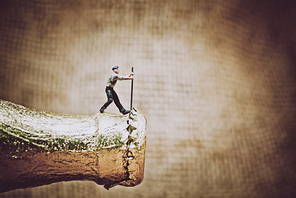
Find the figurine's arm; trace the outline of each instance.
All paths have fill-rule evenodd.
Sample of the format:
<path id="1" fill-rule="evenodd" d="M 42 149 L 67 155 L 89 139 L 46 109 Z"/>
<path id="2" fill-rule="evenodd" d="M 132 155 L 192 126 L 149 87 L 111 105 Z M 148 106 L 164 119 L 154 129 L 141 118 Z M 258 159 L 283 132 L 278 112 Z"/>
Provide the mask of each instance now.
<path id="1" fill-rule="evenodd" d="M 125 76 L 121 79 L 124 80 L 133 80 L 133 75 L 135 74 L 131 73 L 127 76 Z"/>

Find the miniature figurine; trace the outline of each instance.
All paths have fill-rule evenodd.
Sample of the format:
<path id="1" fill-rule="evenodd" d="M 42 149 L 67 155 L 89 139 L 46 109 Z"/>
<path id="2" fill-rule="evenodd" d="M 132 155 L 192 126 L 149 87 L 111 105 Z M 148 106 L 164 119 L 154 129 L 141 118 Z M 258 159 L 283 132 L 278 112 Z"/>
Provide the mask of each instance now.
<path id="1" fill-rule="evenodd" d="M 118 97 L 116 93 L 113 89 L 118 79 L 119 80 L 133 80 L 133 73 L 131 73 L 127 76 L 120 76 L 119 73 L 119 66 L 115 66 L 112 68 L 113 72 L 109 78 L 107 82 L 106 88 L 105 90 L 107 97 L 107 102 L 101 107 L 100 112 L 101 113 L 103 113 L 106 108 L 114 101 L 116 105 L 120 112 L 124 115 L 130 113 L 130 111 L 125 109 L 120 102 Z"/>

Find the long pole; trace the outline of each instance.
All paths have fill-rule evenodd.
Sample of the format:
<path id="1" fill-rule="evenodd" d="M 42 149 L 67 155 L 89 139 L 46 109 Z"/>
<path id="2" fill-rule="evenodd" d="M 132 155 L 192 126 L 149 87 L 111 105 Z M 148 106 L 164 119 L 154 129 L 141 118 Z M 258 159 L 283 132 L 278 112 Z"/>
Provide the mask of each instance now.
<path id="1" fill-rule="evenodd" d="M 132 110 L 132 106 L 133 96 L 133 81 L 132 79 L 131 86 L 131 95 L 130 108 L 130 112 Z M 131 70 L 132 72 L 133 74 L 133 66 Z"/>

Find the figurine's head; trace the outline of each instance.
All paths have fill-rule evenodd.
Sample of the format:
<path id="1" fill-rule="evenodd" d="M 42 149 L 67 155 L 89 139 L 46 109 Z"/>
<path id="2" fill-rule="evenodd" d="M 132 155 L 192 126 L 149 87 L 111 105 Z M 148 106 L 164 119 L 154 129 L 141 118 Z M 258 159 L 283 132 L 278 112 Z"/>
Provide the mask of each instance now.
<path id="1" fill-rule="evenodd" d="M 112 69 L 117 75 L 119 72 L 119 65 L 118 67 L 117 65 L 113 67 Z"/>

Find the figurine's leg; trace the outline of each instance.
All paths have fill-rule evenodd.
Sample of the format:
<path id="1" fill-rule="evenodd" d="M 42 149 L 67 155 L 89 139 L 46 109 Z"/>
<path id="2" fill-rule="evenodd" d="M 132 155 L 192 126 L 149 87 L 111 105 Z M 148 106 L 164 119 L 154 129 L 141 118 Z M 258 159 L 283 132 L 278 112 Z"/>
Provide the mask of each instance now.
<path id="1" fill-rule="evenodd" d="M 124 115 L 130 113 L 130 111 L 125 109 L 120 102 L 119 98 L 118 97 L 118 96 L 114 90 L 112 90 L 112 94 L 114 101 L 120 112 Z"/>
<path id="2" fill-rule="evenodd" d="M 100 112 L 103 113 L 104 111 L 113 101 L 112 91 L 110 91 L 114 89 L 106 87 L 105 91 L 107 96 L 107 102 L 101 107 Z"/>
<path id="3" fill-rule="evenodd" d="M 113 89 L 112 92 L 112 96 L 115 103 L 120 112 L 123 112 L 125 110 L 121 103 L 120 102 L 120 101 L 117 94 Z"/>

